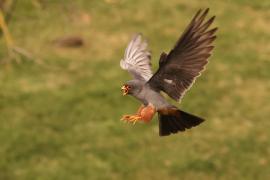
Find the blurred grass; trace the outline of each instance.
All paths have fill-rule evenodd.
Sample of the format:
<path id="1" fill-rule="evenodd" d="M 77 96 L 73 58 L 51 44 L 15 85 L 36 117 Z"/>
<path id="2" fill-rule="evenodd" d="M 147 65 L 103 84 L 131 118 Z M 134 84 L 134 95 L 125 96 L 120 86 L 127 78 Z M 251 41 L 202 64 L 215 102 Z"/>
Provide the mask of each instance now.
<path id="1" fill-rule="evenodd" d="M 22 64 L 6 64 L 1 66 L 0 75 L 0 180 L 57 179 L 233 179 L 270 179 L 270 155 L 270 126 L 269 95 L 270 89 L 269 52 L 270 30 L 269 26 L 270 4 L 268 0 L 256 1 L 240 0 L 214 1 L 189 1 L 179 0 L 161 1 L 151 0 L 147 1 L 107 0 L 94 1 L 78 0 L 41 0 L 20 0 L 17 5 L 8 26 L 18 45 L 32 52 L 43 60 L 42 65 L 25 60 Z M 119 119 L 122 114 L 134 112 L 139 105 L 133 98 L 122 97 L 120 91 L 121 84 L 130 78 L 127 73 L 119 69 L 119 62 L 129 38 L 136 32 L 141 32 L 148 38 L 153 54 L 153 65 L 157 68 L 157 60 L 162 50 L 169 51 L 197 9 L 210 7 L 210 14 L 217 15 L 216 25 L 219 29 L 215 52 L 207 69 L 194 86 L 186 95 L 180 106 L 183 109 L 206 118 L 207 122 L 193 130 L 164 138 L 158 137 L 158 125 L 155 118 L 149 125 L 141 124 L 134 126 L 121 123 Z M 85 47 L 74 49 L 66 49 L 53 46 L 52 41 L 59 37 L 73 34 L 82 36 L 86 42 Z M 0 41 L 0 59 L 7 57 L 3 37 Z"/>

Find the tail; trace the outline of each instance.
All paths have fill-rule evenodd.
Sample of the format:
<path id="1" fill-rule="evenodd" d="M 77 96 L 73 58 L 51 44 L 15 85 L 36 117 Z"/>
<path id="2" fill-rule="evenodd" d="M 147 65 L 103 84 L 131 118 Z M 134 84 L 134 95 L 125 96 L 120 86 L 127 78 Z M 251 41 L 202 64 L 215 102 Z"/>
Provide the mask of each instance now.
<path id="1" fill-rule="evenodd" d="M 167 112 L 166 115 L 161 112 L 159 112 L 159 135 L 162 136 L 166 136 L 171 134 L 172 133 L 176 133 L 179 131 L 184 131 L 198 125 L 204 121 L 205 120 L 201 118 L 190 114 L 180 110 L 177 109 L 172 111 L 174 112 L 169 114 Z"/>

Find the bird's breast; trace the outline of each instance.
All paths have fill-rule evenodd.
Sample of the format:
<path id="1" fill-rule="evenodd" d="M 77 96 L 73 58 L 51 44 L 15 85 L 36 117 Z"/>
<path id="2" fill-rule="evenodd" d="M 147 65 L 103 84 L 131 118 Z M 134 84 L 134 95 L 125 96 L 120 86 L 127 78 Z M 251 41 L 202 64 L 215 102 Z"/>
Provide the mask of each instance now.
<path id="1" fill-rule="evenodd" d="M 158 110 L 159 109 L 165 108 L 169 106 L 171 106 L 166 100 L 160 93 L 153 90 L 147 86 L 146 86 L 142 88 L 142 90 L 138 93 L 132 95 L 141 102 L 146 106 L 146 105 L 151 104 Z"/>

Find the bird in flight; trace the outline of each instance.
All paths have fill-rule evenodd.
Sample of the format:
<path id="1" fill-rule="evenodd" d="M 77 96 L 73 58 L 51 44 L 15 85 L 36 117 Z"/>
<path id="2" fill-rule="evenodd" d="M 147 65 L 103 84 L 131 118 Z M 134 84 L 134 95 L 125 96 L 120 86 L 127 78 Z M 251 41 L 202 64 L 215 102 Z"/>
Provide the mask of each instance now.
<path id="1" fill-rule="evenodd" d="M 133 79 L 124 83 L 121 89 L 124 95 L 130 95 L 139 100 L 142 104 L 135 115 L 124 115 L 121 120 L 133 123 L 140 121 L 143 122 L 150 122 L 157 111 L 159 120 L 159 135 L 164 136 L 181 131 L 184 131 L 198 125 L 205 120 L 195 115 L 190 114 L 179 109 L 175 106 L 171 104 L 162 96 L 161 92 L 165 92 L 171 98 L 179 102 L 187 90 L 191 87 L 195 80 L 201 73 L 204 69 L 214 47 L 213 43 L 216 38 L 217 27 L 210 29 L 209 28 L 214 21 L 215 16 L 208 19 L 207 16 L 209 9 L 208 7 L 207 9 L 198 11 L 189 24 L 173 48 L 169 53 L 162 52 L 160 56 L 158 69 L 153 75 L 151 68 L 151 54 L 148 48 L 147 42 L 143 39 L 141 34 L 136 34 L 129 43 L 125 51 L 124 57 L 120 62 L 121 68 L 128 71 L 132 75 Z"/>

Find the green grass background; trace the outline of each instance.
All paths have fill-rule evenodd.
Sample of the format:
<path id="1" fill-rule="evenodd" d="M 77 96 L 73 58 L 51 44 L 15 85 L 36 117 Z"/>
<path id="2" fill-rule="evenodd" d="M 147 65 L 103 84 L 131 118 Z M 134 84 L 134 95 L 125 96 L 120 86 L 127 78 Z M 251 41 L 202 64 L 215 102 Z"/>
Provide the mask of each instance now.
<path id="1" fill-rule="evenodd" d="M 202 179 L 206 180 L 217 179 L 258 179 L 263 180 L 270 179 L 270 65 L 270 0 L 255 1 L 243 0 L 188 0 L 170 0 L 166 1 L 150 0 L 39 0 L 19 0 L 9 23 L 9 28 L 17 44 L 31 52 L 42 60 L 42 64 L 24 59 L 21 64 L 14 63 L 2 64 L 0 68 L 0 176 L 1 180 L 107 179 L 183 179 L 192 180 Z M 129 97 L 122 97 L 120 90 L 122 83 L 131 78 L 127 72 L 122 71 L 119 66 L 119 61 L 130 38 L 135 32 L 141 32 L 147 37 L 153 54 L 153 65 L 156 70 L 161 51 L 169 51 L 197 9 L 210 7 L 210 14 L 218 16 L 214 25 L 219 27 L 218 38 L 215 43 L 216 47 L 206 70 L 193 87 L 186 95 L 179 106 L 184 110 L 204 117 L 208 120 L 198 127 L 183 133 L 163 138 L 158 136 L 158 123 L 156 118 L 149 124 L 128 125 L 118 121 L 122 115 L 135 112 L 140 103 Z M 51 43 L 55 39 L 67 35 L 78 35 L 84 38 L 86 44 L 81 48 L 70 49 L 56 47 Z M 0 41 L 0 59 L 6 59 L 7 53 L 3 37 Z"/>

